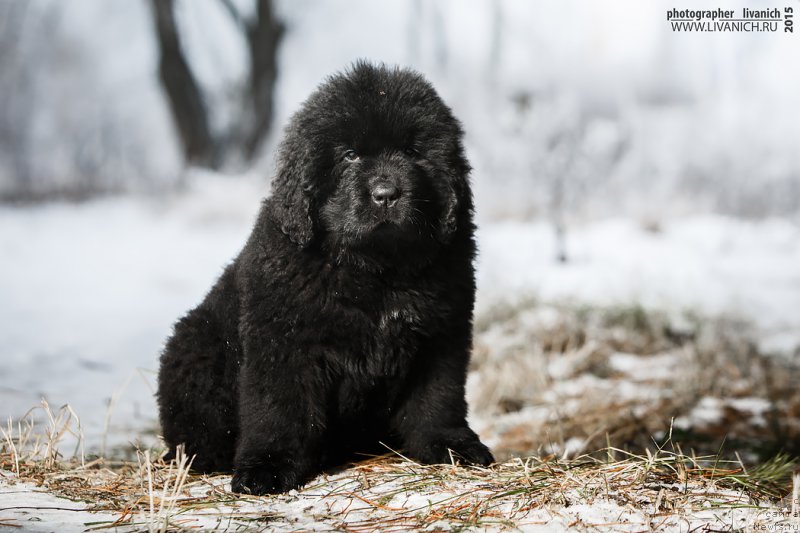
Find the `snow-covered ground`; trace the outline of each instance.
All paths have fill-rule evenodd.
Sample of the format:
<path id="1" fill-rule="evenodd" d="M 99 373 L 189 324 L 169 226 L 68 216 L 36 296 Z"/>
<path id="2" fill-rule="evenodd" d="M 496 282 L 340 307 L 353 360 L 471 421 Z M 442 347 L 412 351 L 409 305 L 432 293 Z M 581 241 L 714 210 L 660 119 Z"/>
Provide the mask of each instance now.
<path id="1" fill-rule="evenodd" d="M 266 186 L 260 179 L 196 175 L 191 189 L 162 199 L 112 198 L 79 205 L 46 205 L 29 209 L 0 208 L 0 351 L 3 355 L 0 383 L 0 418 L 19 417 L 45 396 L 53 407 L 69 402 L 80 415 L 90 450 L 101 447 L 107 414 L 111 413 L 109 444 L 124 444 L 144 436 L 152 442 L 157 413 L 152 395 L 159 352 L 176 318 L 200 301 L 226 263 L 234 257 L 247 236 Z M 658 228 L 630 219 L 612 219 L 570 228 L 567 234 L 568 263 L 557 263 L 553 229 L 546 223 L 482 223 L 479 232 L 479 317 L 499 303 L 525 298 L 605 305 L 632 304 L 679 313 L 687 310 L 709 315 L 732 314 L 755 322 L 761 348 L 789 355 L 800 347 L 800 227 L 785 220 L 745 221 L 712 216 L 662 221 Z"/>
<path id="2" fill-rule="evenodd" d="M 225 498 L 231 482 L 228 476 L 194 481 L 173 494 L 174 486 L 154 485 L 149 509 L 134 511 L 113 513 L 93 510 L 92 505 L 56 497 L 33 484 L 14 480 L 14 475 L 0 472 L 10 483 L 0 485 L 0 531 L 52 531 L 56 523 L 59 532 L 68 533 L 99 529 L 118 532 L 195 530 L 268 531 L 443 531 L 454 530 L 549 532 L 574 531 L 662 531 L 666 532 L 705 531 L 795 531 L 798 526 L 797 504 L 788 499 L 788 505 L 754 504 L 739 491 L 693 483 L 687 486 L 655 483 L 656 502 L 645 501 L 651 491 L 635 492 L 632 487 L 608 486 L 597 480 L 582 488 L 558 487 L 558 480 L 550 480 L 558 496 L 540 503 L 529 500 L 529 493 L 516 498 L 513 490 L 506 494 L 498 491 L 497 481 L 481 478 L 448 480 L 446 476 L 434 477 L 407 463 L 404 470 L 387 475 L 358 466 L 355 477 L 351 471 L 318 478 L 302 490 L 267 498 L 247 497 Z M 512 485 L 509 489 L 529 490 Z"/>
<path id="3" fill-rule="evenodd" d="M 115 514 L 102 512 L 84 512 L 89 507 L 86 503 L 76 502 L 55 496 L 32 483 L 22 483 L 9 484 L 4 482 L 0 484 L 0 501 L 3 507 L 0 517 L 0 532 L 20 531 L 37 532 L 53 532 L 55 524 L 60 533 L 86 532 L 88 522 L 102 521 L 113 522 L 119 517 Z"/>
<path id="4" fill-rule="evenodd" d="M 556 263 L 555 233 L 550 225 L 542 223 L 488 223 L 478 231 L 481 253 L 478 267 L 482 301 L 506 298 L 510 294 L 529 293 L 546 300 L 572 300 L 578 303 L 604 305 L 638 305 L 675 313 L 688 312 L 744 318 L 755 323 L 758 329 L 758 342 L 764 351 L 791 354 L 800 344 L 800 226 L 784 219 L 751 221 L 715 216 L 695 216 L 690 218 L 665 221 L 658 226 L 629 219 L 609 219 L 575 228 L 567 234 L 567 264 Z"/>

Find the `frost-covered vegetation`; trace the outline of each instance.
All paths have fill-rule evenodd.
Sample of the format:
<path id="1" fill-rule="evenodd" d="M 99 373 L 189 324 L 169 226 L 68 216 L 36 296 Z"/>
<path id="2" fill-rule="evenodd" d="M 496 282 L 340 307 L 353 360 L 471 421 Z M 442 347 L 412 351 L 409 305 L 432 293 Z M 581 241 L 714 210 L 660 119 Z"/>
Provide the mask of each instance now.
<path id="1" fill-rule="evenodd" d="M 542 215 L 566 224 L 589 217 L 621 213 L 652 218 L 708 210 L 742 216 L 796 215 L 800 206 L 800 166 L 794 146 L 800 127 L 790 110 L 796 108 L 800 82 L 794 63 L 797 43 L 784 34 L 673 34 L 666 23 L 665 11 L 674 6 L 667 1 L 595 3 L 572 0 L 550 4 L 503 0 L 480 2 L 394 0 L 379 4 L 354 0 L 343 6 L 338 2 L 275 2 L 277 14 L 287 29 L 280 41 L 273 132 L 252 167 L 267 179 L 271 171 L 271 151 L 288 116 L 322 78 L 360 57 L 412 66 L 429 76 L 466 125 L 480 216 L 523 218 Z M 157 77 L 158 53 L 149 2 L 131 2 L 119 7 L 91 0 L 67 7 L 58 1 L 8 2 L 1 9 L 4 54 L 0 57 L 0 192 L 7 199 L 86 195 L 117 190 L 164 190 L 181 182 L 183 163 L 178 137 Z M 246 95 L 250 58 L 242 20 L 253 13 L 255 2 L 203 0 L 176 3 L 176 18 L 186 56 L 203 91 L 212 132 L 231 137 Z M 241 169 L 248 162 L 228 157 L 227 169 Z M 239 18 L 230 16 L 226 6 L 238 6 Z"/>

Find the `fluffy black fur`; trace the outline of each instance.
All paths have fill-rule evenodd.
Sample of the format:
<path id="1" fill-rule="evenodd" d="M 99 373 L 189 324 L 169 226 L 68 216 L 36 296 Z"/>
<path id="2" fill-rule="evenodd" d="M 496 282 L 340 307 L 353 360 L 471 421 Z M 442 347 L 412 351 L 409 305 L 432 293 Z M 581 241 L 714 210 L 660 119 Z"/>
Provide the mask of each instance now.
<path id="1" fill-rule="evenodd" d="M 161 358 L 158 397 L 163 435 L 171 450 L 183 442 L 198 471 L 234 471 L 232 490 L 257 494 L 282 492 L 300 486 L 327 467 L 343 463 L 356 453 L 385 452 L 380 443 L 399 448 L 424 463 L 450 463 L 451 451 L 464 462 L 486 465 L 494 458 L 467 424 L 464 389 L 471 342 L 471 325 L 475 290 L 472 203 L 460 125 L 429 83 L 415 72 L 359 63 L 320 86 L 291 120 L 279 153 L 272 195 L 265 201 L 248 242 L 202 302 L 178 322 Z"/>

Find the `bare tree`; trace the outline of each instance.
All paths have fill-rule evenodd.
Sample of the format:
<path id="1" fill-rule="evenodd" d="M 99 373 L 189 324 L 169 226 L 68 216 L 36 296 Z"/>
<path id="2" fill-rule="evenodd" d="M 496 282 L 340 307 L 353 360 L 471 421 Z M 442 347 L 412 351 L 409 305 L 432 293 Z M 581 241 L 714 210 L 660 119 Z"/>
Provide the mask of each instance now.
<path id="1" fill-rule="evenodd" d="M 35 73 L 24 67 L 26 63 L 25 50 L 21 43 L 28 10 L 27 3 L 8 2 L 0 5 L 0 73 L 0 162 L 5 163 L 0 171 L 5 171 L 11 178 L 4 184 L 4 189 L 27 192 L 32 186 L 32 173 L 30 165 L 30 154 L 32 150 L 30 139 L 31 122 L 28 117 L 35 105 L 36 95 L 34 77 Z"/>
<path id="2" fill-rule="evenodd" d="M 277 71 L 277 50 L 285 28 L 277 18 L 271 0 L 256 0 L 255 15 L 246 19 L 231 0 L 219 0 L 241 30 L 247 41 L 249 57 L 248 82 L 237 117 L 228 131 L 216 132 L 210 127 L 209 113 L 204 101 L 202 90 L 195 77 L 181 47 L 180 34 L 175 18 L 174 0 L 151 0 L 160 53 L 159 73 L 183 147 L 185 159 L 188 163 L 211 168 L 219 168 L 231 160 L 242 159 L 247 163 L 253 160 L 267 135 L 273 118 L 273 94 Z"/>
<path id="3" fill-rule="evenodd" d="M 173 119 L 178 130 L 187 162 L 204 166 L 216 167 L 218 163 L 217 148 L 211 134 L 207 113 L 199 87 L 184 56 L 180 43 L 179 34 L 174 14 L 174 0 L 152 0 L 156 33 L 160 49 L 159 68 L 160 79 L 169 101 Z"/>

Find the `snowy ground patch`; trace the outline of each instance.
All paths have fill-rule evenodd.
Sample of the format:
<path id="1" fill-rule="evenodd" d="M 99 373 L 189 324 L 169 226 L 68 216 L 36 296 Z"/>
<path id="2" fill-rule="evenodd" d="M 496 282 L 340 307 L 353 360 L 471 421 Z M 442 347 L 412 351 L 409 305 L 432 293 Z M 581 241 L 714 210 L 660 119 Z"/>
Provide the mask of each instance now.
<path id="1" fill-rule="evenodd" d="M 186 475 L 186 462 L 166 464 L 140 456 L 139 464 L 59 464 L 46 469 L 30 459 L 23 459 L 20 475 L 0 470 L 1 528 L 23 528 L 36 531 L 58 526 L 59 531 L 103 530 L 126 531 L 167 531 L 191 529 L 243 529 L 255 531 L 341 530 L 354 531 L 462 530 L 567 531 L 577 528 L 590 531 L 684 531 L 699 528 L 722 530 L 793 527 L 798 518 L 789 498 L 778 499 L 775 470 L 785 477 L 787 463 L 774 463 L 768 473 L 748 474 L 726 461 L 711 461 L 711 467 L 698 459 L 661 451 L 607 462 L 583 458 L 564 462 L 553 458 L 516 460 L 484 469 L 442 465 L 425 467 L 396 456 L 370 459 L 339 472 L 324 473 L 301 490 L 264 498 L 230 494 L 230 477 Z M 2 454 L 1 460 L 13 459 L 9 454 Z"/>

